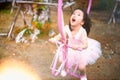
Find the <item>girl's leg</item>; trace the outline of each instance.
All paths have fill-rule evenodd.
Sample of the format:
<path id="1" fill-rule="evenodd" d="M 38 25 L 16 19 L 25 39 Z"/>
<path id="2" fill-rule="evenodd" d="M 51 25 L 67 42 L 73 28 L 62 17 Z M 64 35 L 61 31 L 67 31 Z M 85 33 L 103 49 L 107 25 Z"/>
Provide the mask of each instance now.
<path id="1" fill-rule="evenodd" d="M 61 76 L 64 77 L 67 75 L 65 68 L 65 66 L 64 66 L 61 72 Z M 61 53 L 59 56 L 59 62 L 62 63 L 63 63 L 63 57 Z"/>
<path id="2" fill-rule="evenodd" d="M 82 65 L 79 66 L 80 74 L 80 80 L 87 80 L 86 71 L 86 66 L 84 65 L 80 66 Z"/>

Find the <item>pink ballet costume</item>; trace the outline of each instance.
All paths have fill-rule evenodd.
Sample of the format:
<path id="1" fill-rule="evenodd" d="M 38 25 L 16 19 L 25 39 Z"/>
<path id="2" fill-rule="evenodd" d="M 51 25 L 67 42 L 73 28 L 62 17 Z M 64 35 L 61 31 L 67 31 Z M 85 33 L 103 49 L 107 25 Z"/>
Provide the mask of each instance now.
<path id="1" fill-rule="evenodd" d="M 87 48 L 80 51 L 78 50 L 73 50 L 73 49 L 68 47 L 66 54 L 67 56 L 67 68 L 69 68 L 69 69 L 73 67 L 74 66 L 79 65 L 77 66 L 81 65 L 85 65 L 85 66 L 89 64 L 94 64 L 96 61 L 101 55 L 102 54 L 101 45 L 99 42 L 93 39 L 89 38 L 87 38 L 88 43 L 88 47 Z M 82 27 L 80 28 L 78 33 L 73 37 L 70 30 L 68 24 L 66 27 L 65 25 L 65 30 L 68 35 L 68 45 L 71 45 L 72 47 L 72 44 L 78 44 L 76 45 L 81 44 L 81 35 L 84 31 L 86 34 L 87 37 L 87 34 L 84 28 Z M 56 52 L 60 52 L 60 57 L 63 57 L 63 55 L 61 51 L 63 50 L 59 49 L 57 50 L 60 50 Z"/>

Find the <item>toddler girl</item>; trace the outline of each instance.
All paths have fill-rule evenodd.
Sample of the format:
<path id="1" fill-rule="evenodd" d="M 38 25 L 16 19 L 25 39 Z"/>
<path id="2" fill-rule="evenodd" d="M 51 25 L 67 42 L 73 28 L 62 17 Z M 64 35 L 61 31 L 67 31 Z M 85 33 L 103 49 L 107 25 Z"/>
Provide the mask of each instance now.
<path id="1" fill-rule="evenodd" d="M 91 23 L 90 19 L 85 11 L 84 11 L 80 9 L 76 9 L 73 13 L 70 18 L 69 25 L 67 25 L 65 26 L 63 31 L 65 36 L 67 37 L 67 44 L 72 47 L 70 49 L 68 46 L 67 53 L 67 66 L 70 66 L 67 68 L 72 68 L 73 66 L 78 65 L 78 67 L 80 71 L 80 80 L 87 80 L 86 71 L 86 65 L 95 63 L 98 58 L 99 58 L 102 53 L 101 48 L 101 46 L 99 42 L 93 39 L 89 38 L 88 39 L 88 35 L 90 31 Z M 55 42 L 62 39 L 60 38 L 62 38 L 60 34 L 58 34 L 58 35 L 54 37 L 49 39 L 50 42 L 55 43 L 57 43 Z M 61 55 L 59 57 L 61 62 L 63 60 L 62 51 L 58 51 Z M 80 49 L 81 49 L 81 51 L 77 50 Z M 58 50 L 60 50 L 59 48 Z"/>

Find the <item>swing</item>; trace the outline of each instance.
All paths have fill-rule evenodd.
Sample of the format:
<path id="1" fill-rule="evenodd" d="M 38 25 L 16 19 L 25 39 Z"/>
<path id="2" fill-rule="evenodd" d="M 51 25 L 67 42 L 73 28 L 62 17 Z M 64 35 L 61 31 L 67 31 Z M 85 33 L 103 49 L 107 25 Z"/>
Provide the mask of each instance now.
<path id="1" fill-rule="evenodd" d="M 66 54 L 68 46 L 70 49 L 71 47 L 70 46 L 66 44 L 66 39 L 63 33 L 62 27 L 60 26 L 64 26 L 63 16 L 62 9 L 62 0 L 58 0 L 58 28 L 60 33 L 62 37 L 62 43 L 60 42 L 56 42 L 57 45 L 60 44 L 62 45 L 58 48 L 58 51 L 54 57 L 51 65 L 50 66 L 51 71 L 52 69 L 52 75 L 54 76 L 58 76 L 56 75 L 60 74 L 61 71 L 65 69 L 64 68 L 68 68 L 67 63 L 67 55 Z M 74 72 L 69 72 L 71 71 L 68 69 L 67 69 L 67 73 L 72 76 L 74 76 L 78 78 L 80 78 L 80 75 L 77 75 L 75 72 L 77 71 L 78 67 L 78 65 L 76 65 L 73 71 Z M 62 50 L 64 49 L 65 50 L 61 52 L 63 52 L 63 61 L 60 66 L 57 66 L 57 64 L 59 56 L 59 51 Z M 89 14 L 92 2 L 92 0 L 89 0 L 89 2 L 87 10 L 87 14 Z M 80 51 L 81 51 L 81 49 L 77 49 Z M 67 74 L 62 75 L 64 76 Z"/>

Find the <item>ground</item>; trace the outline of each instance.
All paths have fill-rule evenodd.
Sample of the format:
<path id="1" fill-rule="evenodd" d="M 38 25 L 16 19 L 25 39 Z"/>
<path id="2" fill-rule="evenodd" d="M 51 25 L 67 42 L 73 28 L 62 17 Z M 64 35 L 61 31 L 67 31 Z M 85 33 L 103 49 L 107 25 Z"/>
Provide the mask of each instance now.
<path id="1" fill-rule="evenodd" d="M 120 32 L 119 26 L 120 24 L 119 23 L 113 24 L 114 23 L 108 24 L 108 23 L 110 12 L 111 11 L 91 11 L 90 14 L 93 26 L 92 25 L 91 31 L 89 37 L 90 37 L 97 40 L 101 43 L 102 49 L 102 56 L 98 59 L 96 63 L 92 65 L 88 65 L 87 68 L 87 74 L 88 80 L 120 80 L 120 36 L 119 32 Z M 50 68 L 51 63 L 56 49 L 56 45 L 52 44 L 47 41 L 50 37 L 46 36 L 39 38 L 33 43 L 26 43 L 28 44 L 22 43 L 15 43 L 15 40 L 11 39 L 10 41 L 6 36 L 0 36 L 0 71 L 2 67 L 9 67 L 9 65 L 14 66 L 15 66 L 16 62 L 21 62 L 21 68 L 25 64 L 28 66 L 24 68 L 26 68 L 31 67 L 35 73 L 37 74 L 39 79 L 37 80 L 80 80 L 78 79 L 70 76 L 64 77 L 58 76 L 56 77 L 52 76 Z M 0 31 L 3 32 L 8 32 L 8 29 L 13 19 L 14 15 L 0 13 Z M 54 25 L 56 33 L 58 32 L 57 29 L 57 16 L 56 9 L 52 10 L 51 11 L 51 18 L 52 22 L 56 25 Z M 70 14 L 70 10 L 64 10 L 64 14 L 65 24 L 67 24 L 69 20 Z M 16 26 L 21 26 L 22 20 L 20 16 L 19 16 L 16 23 Z M 3 65 L 5 60 L 8 66 Z M 1 70 L 0 73 L 1 75 Z M 15 65 L 14 63 L 15 61 Z"/>

